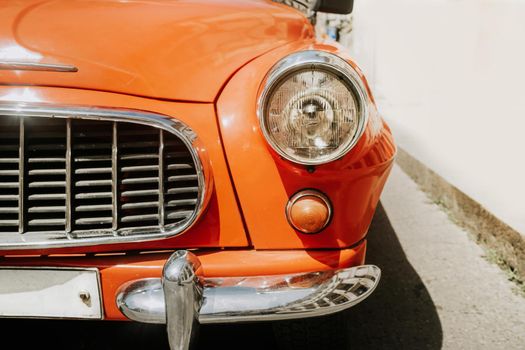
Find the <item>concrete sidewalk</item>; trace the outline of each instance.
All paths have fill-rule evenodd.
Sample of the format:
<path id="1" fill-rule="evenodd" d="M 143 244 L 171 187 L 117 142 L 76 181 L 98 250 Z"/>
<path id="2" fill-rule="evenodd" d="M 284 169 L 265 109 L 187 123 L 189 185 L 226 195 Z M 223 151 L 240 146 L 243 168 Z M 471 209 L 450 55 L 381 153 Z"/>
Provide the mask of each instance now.
<path id="1" fill-rule="evenodd" d="M 446 214 L 417 189 L 416 184 L 396 166 L 382 195 L 382 205 L 378 209 L 370 229 L 367 261 L 381 267 L 383 275 L 380 285 L 371 297 L 347 312 L 353 339 L 352 349 L 525 349 L 525 298 L 512 292 L 514 286 L 500 269 L 485 260 L 481 248 L 468 238 L 467 233 L 450 222 Z M 0 320 L 4 344 L 15 343 L 18 348 L 89 349 L 149 349 L 167 349 L 164 327 L 121 322 L 52 321 L 30 320 Z M 231 349 L 274 349 L 276 345 L 270 324 L 252 324 L 202 327 L 198 349 L 226 348 Z"/>
<path id="2" fill-rule="evenodd" d="M 364 324 L 356 330 L 365 331 L 367 317 L 370 322 L 378 321 L 380 325 L 370 325 L 382 335 L 373 347 L 365 343 L 355 348 L 466 349 L 525 349 L 525 298 L 512 291 L 517 288 L 498 267 L 486 261 L 483 250 L 469 238 L 467 233 L 449 221 L 447 215 L 427 199 L 412 180 L 396 166 L 382 195 L 382 206 L 376 214 L 371 232 L 368 261 L 379 265 L 383 269 L 384 277 L 377 294 L 356 312 Z"/>

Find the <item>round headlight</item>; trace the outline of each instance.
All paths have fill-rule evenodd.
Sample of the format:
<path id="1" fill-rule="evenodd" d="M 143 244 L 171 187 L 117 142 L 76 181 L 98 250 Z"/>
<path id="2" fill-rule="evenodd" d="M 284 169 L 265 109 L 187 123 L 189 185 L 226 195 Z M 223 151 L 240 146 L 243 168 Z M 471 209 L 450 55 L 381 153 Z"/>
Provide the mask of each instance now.
<path id="1" fill-rule="evenodd" d="M 263 132 L 270 145 L 283 157 L 298 164 L 313 165 L 325 163 L 343 157 L 356 143 L 363 132 L 367 117 L 367 102 L 366 91 L 359 76 L 352 66 L 339 57 L 329 53 L 318 51 L 303 51 L 286 57 L 271 70 L 266 78 L 259 100 L 259 115 Z"/>

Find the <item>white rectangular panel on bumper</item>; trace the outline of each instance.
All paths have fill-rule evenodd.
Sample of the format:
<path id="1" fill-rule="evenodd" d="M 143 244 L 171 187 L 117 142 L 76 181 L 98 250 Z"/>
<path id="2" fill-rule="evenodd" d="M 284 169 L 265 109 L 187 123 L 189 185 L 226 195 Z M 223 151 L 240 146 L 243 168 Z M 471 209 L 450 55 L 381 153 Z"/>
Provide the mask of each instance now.
<path id="1" fill-rule="evenodd" d="M 102 319 L 102 314 L 99 277 L 98 269 L 44 268 L 10 268 L 0 267 L 0 317 L 61 318 Z"/>

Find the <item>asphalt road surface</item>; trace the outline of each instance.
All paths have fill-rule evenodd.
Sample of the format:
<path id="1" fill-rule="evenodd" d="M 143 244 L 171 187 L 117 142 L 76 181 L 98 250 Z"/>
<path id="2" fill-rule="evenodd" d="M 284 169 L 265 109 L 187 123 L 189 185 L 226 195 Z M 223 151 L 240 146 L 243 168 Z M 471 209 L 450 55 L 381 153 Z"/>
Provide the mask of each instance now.
<path id="1" fill-rule="evenodd" d="M 401 170 L 395 167 L 370 230 L 368 261 L 381 267 L 383 274 L 381 282 L 374 294 L 364 302 L 347 311 L 350 322 L 349 331 L 353 337 L 352 349 L 525 349 L 525 298 L 514 292 L 515 286 L 507 280 L 503 272 L 483 258 L 484 252 L 459 228 L 450 222 L 445 214 L 425 197 Z M 0 320 L 3 347 L 21 349 L 31 348 L 116 350 L 121 349 L 167 349 L 164 327 L 123 322 L 51 321 L 33 320 Z M 276 347 L 271 326 L 267 324 L 202 327 L 198 349 L 224 348 L 231 349 L 272 349 Z"/>

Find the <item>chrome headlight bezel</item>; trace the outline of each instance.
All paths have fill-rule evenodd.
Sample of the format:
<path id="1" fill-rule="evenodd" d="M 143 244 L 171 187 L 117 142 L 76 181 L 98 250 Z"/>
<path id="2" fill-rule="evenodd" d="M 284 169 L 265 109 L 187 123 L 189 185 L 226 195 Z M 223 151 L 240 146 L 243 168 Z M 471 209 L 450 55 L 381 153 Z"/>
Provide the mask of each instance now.
<path id="1" fill-rule="evenodd" d="M 285 57 L 272 67 L 264 79 L 259 90 L 257 111 L 260 127 L 266 140 L 275 152 L 276 152 L 282 157 L 294 163 L 310 166 L 320 165 L 334 161 L 343 157 L 355 146 L 363 134 L 367 124 L 368 118 L 368 107 L 369 99 L 367 91 L 362 79 L 358 72 L 348 62 L 336 55 L 328 52 L 315 50 L 295 52 Z M 269 98 L 272 94 L 274 90 L 280 86 L 282 82 L 289 78 L 294 73 L 306 69 L 313 69 L 330 73 L 340 78 L 353 95 L 357 105 L 357 128 L 355 133 L 349 139 L 344 142 L 344 146 L 336 152 L 317 159 L 300 159 L 287 153 L 277 145 L 274 141 L 267 125 L 265 116 L 269 102 Z"/>

